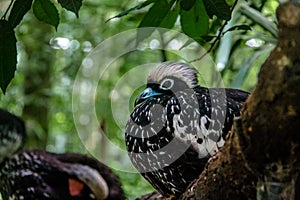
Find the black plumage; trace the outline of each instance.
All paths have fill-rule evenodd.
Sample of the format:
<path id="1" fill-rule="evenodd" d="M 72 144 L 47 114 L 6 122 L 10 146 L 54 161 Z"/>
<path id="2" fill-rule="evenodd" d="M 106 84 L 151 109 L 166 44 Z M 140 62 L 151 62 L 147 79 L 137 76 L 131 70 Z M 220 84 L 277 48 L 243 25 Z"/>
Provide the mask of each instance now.
<path id="1" fill-rule="evenodd" d="M 198 85 L 197 76 L 197 70 L 185 64 L 176 62 L 164 62 L 156 67 L 149 73 L 148 77 L 146 90 L 136 99 L 134 111 L 131 114 L 127 123 L 125 136 L 126 144 L 129 156 L 133 164 L 142 175 L 164 196 L 180 196 L 191 182 L 198 177 L 203 170 L 207 160 L 219 150 L 225 144 L 225 136 L 231 128 L 234 116 L 239 115 L 242 107 L 249 94 L 243 91 L 235 89 L 213 88 L 206 88 Z"/>
<path id="2" fill-rule="evenodd" d="M 32 200 L 36 199 L 41 200 L 59 200 L 63 199 L 67 200 L 86 199 L 84 200 L 101 199 L 126 199 L 118 178 L 107 166 L 95 159 L 76 153 L 68 153 L 60 154 L 52 153 L 41 150 L 30 150 L 15 152 L 4 150 L 11 149 L 13 145 L 17 151 L 23 147 L 24 136 L 26 136 L 24 123 L 21 119 L 3 110 L 0 110 L 0 123 L 2 127 L 0 134 L 0 144 L 5 144 L 0 153 L 1 160 L 0 161 L 0 192 L 4 200 L 13 199 L 17 200 L 28 199 Z"/>

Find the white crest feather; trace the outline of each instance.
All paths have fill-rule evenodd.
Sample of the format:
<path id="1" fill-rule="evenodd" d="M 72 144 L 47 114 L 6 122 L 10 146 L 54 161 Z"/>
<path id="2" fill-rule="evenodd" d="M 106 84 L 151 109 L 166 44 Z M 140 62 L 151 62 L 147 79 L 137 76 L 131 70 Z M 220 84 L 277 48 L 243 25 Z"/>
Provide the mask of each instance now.
<path id="1" fill-rule="evenodd" d="M 154 82 L 158 83 L 164 79 L 166 77 L 175 77 L 183 81 L 191 88 L 195 87 L 198 83 L 197 78 L 198 71 L 194 68 L 184 63 L 178 62 L 163 62 L 157 66 L 152 70 L 150 72 L 148 76 L 148 82 Z"/>

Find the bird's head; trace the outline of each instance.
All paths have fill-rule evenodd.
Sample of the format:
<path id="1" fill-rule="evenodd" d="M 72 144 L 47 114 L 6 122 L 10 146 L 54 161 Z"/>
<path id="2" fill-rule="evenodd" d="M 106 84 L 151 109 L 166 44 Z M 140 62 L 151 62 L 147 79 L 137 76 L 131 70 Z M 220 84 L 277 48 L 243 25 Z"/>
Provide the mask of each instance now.
<path id="1" fill-rule="evenodd" d="M 198 82 L 197 77 L 197 70 L 188 65 L 184 63 L 178 62 L 163 62 L 155 67 L 149 74 L 147 80 L 147 87 L 135 101 L 135 106 L 143 102 L 148 99 L 155 97 L 153 96 L 165 95 L 169 95 L 173 94 L 178 91 L 186 89 L 191 89 L 197 86 Z"/>

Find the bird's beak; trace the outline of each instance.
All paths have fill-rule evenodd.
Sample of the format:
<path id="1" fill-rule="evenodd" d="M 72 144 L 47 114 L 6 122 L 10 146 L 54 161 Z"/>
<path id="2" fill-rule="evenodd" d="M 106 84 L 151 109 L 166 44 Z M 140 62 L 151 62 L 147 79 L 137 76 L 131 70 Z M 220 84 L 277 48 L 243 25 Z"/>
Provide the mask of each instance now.
<path id="1" fill-rule="evenodd" d="M 152 98 L 154 96 L 160 95 L 163 93 L 159 93 L 155 91 L 151 88 L 149 88 L 149 87 L 145 89 L 136 99 L 134 105 L 135 106 L 143 102 L 147 99 Z"/>

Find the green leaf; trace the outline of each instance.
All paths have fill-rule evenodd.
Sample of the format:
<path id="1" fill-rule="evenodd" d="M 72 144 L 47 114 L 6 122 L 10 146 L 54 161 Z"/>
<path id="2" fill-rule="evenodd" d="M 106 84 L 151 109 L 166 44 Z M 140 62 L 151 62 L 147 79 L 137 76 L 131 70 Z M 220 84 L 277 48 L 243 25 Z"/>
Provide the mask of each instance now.
<path id="1" fill-rule="evenodd" d="M 14 28 L 21 22 L 21 21 L 26 13 L 30 10 L 32 3 L 33 0 L 16 0 L 14 3 L 8 19 L 8 21 L 13 29 Z"/>
<path id="2" fill-rule="evenodd" d="M 210 18 L 212 18 L 214 14 L 215 15 L 219 18 L 225 20 L 230 20 L 231 16 L 231 11 L 229 6 L 226 2 L 225 0 L 203 0 L 204 5 L 207 13 Z"/>
<path id="3" fill-rule="evenodd" d="M 105 21 L 107 22 L 115 18 L 119 18 L 124 16 L 135 10 L 138 10 L 143 8 L 154 2 L 156 0 L 148 0 L 134 7 L 124 11 L 113 17 L 108 19 L 108 20 Z"/>
<path id="4" fill-rule="evenodd" d="M 80 8 L 82 5 L 82 0 L 58 0 L 58 4 L 59 2 L 62 6 L 64 8 L 68 10 L 74 12 L 78 19 L 79 16 L 78 13 Z"/>
<path id="5" fill-rule="evenodd" d="M 190 10 L 194 5 L 196 0 L 181 0 L 180 3 L 181 10 L 182 9 L 187 11 Z"/>
<path id="6" fill-rule="evenodd" d="M 188 11 L 182 10 L 180 12 L 180 21 L 182 29 L 183 32 L 195 40 L 199 42 L 201 37 L 202 36 L 207 34 L 209 26 L 209 18 L 206 13 L 204 6 L 202 2 L 197 0 L 193 8 Z"/>
<path id="7" fill-rule="evenodd" d="M 59 17 L 58 12 L 56 8 L 53 4 L 53 3 L 48 0 L 35 0 L 33 4 L 33 11 L 35 15 L 39 20 L 54 26 L 57 30 L 57 27 L 59 23 Z"/>
<path id="8" fill-rule="evenodd" d="M 2 90 L 4 94 L 6 90 L 9 83 L 10 83 L 14 76 L 16 68 L 17 61 L 17 57 L 16 40 L 14 31 L 11 27 L 9 22 L 5 20 L 1 20 L 0 23 L 0 84 L 1 90 Z"/>
<path id="9" fill-rule="evenodd" d="M 137 43 L 150 36 L 154 31 L 156 27 L 158 27 L 171 28 L 174 24 L 177 18 L 179 10 L 176 11 L 176 4 L 176 0 L 171 0 L 169 4 L 167 0 L 156 0 L 152 7 L 151 7 L 142 20 L 139 25 L 139 29 L 141 27 L 153 27 L 152 29 L 148 29 L 145 31 L 140 31 L 140 29 L 137 33 Z M 174 7 L 175 10 L 170 9 Z"/>
<path id="10" fill-rule="evenodd" d="M 139 27 L 158 27 L 162 21 L 166 16 L 171 6 L 168 2 L 167 0 L 156 0 L 152 7 L 149 10 L 144 17 L 139 25 Z"/>
<path id="11" fill-rule="evenodd" d="M 248 31 L 246 30 L 251 30 L 251 27 L 248 25 L 237 25 L 233 26 L 225 31 L 224 30 L 223 35 L 227 32 L 232 31 L 239 30 L 243 30 Z"/>
<path id="12" fill-rule="evenodd" d="M 180 11 L 180 7 L 179 4 L 175 4 L 175 5 L 171 7 L 167 14 L 160 24 L 159 27 L 170 29 L 173 27 L 178 17 Z M 172 1 L 171 4 L 173 3 Z"/>

